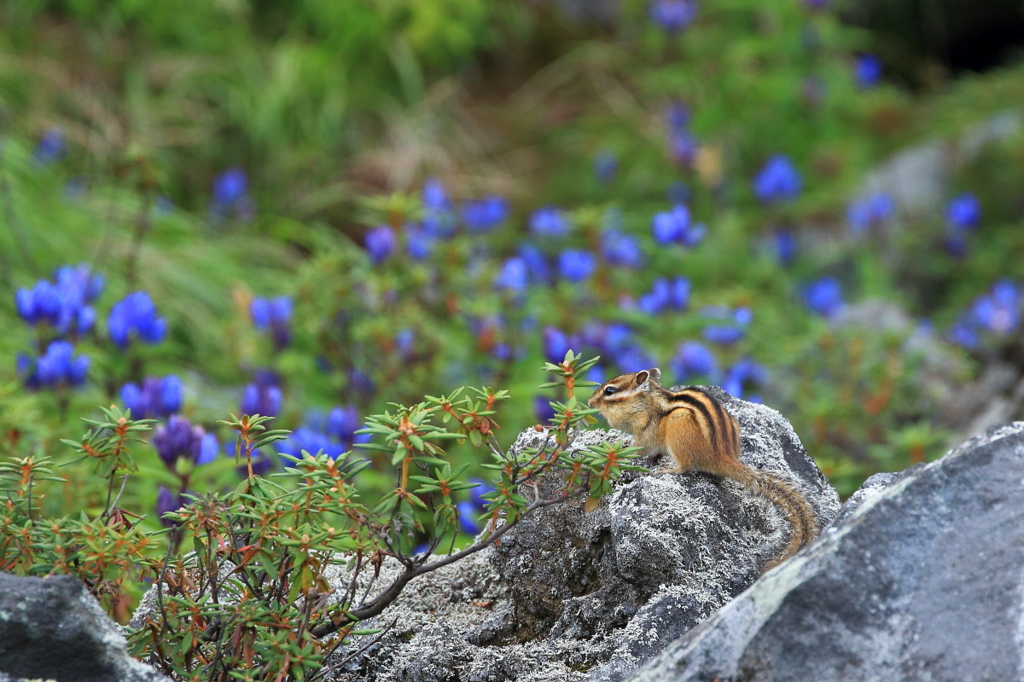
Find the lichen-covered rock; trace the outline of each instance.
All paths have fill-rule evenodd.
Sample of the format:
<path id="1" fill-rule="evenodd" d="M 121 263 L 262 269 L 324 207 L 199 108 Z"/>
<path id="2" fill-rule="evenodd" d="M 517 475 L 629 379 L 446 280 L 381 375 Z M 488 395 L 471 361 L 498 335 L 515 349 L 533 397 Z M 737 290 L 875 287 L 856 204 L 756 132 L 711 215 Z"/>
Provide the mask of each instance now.
<path id="1" fill-rule="evenodd" d="M 65 575 L 47 578 L 21 577 L 0 573 L 0 670 L 14 677 L 52 679 L 64 682 L 167 682 L 166 678 L 128 655 L 125 640 L 116 624 L 111 621 L 77 578 Z"/>
<path id="2" fill-rule="evenodd" d="M 366 627 L 390 627 L 378 643 L 340 667 L 337 679 L 415 682 L 619 680 L 752 584 L 788 540 L 789 527 L 778 508 L 733 481 L 701 473 L 671 475 L 645 472 L 626 475 L 593 513 L 585 513 L 579 500 L 547 508 L 527 518 L 503 537 L 500 545 L 413 581 L 397 602 Z M 746 464 L 783 475 L 805 493 L 823 528 L 839 510 L 839 497 L 808 457 L 789 423 L 776 411 L 719 393 L 720 400 L 741 425 L 742 457 Z M 572 447 L 576 450 L 608 440 L 629 440 L 621 432 L 596 430 L 578 433 Z M 537 446 L 546 435 L 530 429 L 520 435 L 512 450 Z M 386 563 L 376 587 L 381 590 L 396 567 Z M 546 497 L 557 487 L 558 480 L 549 480 L 536 493 Z M 663 463 L 647 462 L 654 470 Z"/>
<path id="3" fill-rule="evenodd" d="M 747 682 L 917 680 L 1024 680 L 1024 518 L 1024 421 L 975 437 L 936 462 L 876 480 L 855 507 L 808 550 L 764 576 L 756 585 L 669 647 L 634 678 L 638 682 L 654 681 L 743 680 Z"/>

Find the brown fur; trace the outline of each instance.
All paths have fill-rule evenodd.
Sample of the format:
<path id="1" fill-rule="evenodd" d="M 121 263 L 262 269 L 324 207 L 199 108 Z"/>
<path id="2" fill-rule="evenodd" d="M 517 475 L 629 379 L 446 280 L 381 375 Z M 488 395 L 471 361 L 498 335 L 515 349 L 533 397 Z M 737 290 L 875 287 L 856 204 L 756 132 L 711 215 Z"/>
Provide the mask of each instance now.
<path id="1" fill-rule="evenodd" d="M 792 530 L 788 545 L 765 568 L 772 568 L 791 556 L 817 536 L 817 522 L 804 495 L 788 481 L 773 473 L 752 469 L 740 461 L 739 425 L 715 397 L 698 388 L 689 388 L 674 393 L 660 385 L 660 369 L 651 369 L 614 378 L 598 388 L 588 402 L 591 407 L 598 408 L 611 426 L 631 433 L 644 456 L 663 454 L 670 456 L 676 466 L 667 473 L 701 471 L 737 480 L 749 490 L 776 504 L 786 515 Z"/>

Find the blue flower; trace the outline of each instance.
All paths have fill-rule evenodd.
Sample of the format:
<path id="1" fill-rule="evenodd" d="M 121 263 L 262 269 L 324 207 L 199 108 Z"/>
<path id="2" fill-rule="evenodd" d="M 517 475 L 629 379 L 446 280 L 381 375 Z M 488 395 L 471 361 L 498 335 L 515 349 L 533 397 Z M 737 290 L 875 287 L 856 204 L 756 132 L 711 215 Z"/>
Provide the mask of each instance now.
<path id="1" fill-rule="evenodd" d="M 212 194 L 210 210 L 214 217 L 221 218 L 233 212 L 240 218 L 251 218 L 255 211 L 255 207 L 249 191 L 249 180 L 245 171 L 237 166 L 232 166 L 214 178 L 212 185 Z"/>
<path id="2" fill-rule="evenodd" d="M 666 109 L 665 114 L 665 121 L 667 126 L 670 131 L 676 131 L 684 129 L 688 126 L 691 116 L 689 108 L 681 102 L 672 102 Z"/>
<path id="3" fill-rule="evenodd" d="M 375 385 L 370 376 L 366 373 L 354 367 L 350 367 L 347 373 L 348 383 L 348 388 L 357 395 L 366 398 L 372 397 L 375 391 Z"/>
<path id="4" fill-rule="evenodd" d="M 649 6 L 649 15 L 652 21 L 657 24 L 665 31 L 669 33 L 679 33 L 693 22 L 697 13 L 697 0 L 653 0 Z"/>
<path id="5" fill-rule="evenodd" d="M 527 267 L 530 276 L 535 283 L 542 284 L 546 284 L 550 283 L 552 277 L 550 264 L 547 256 L 537 247 L 528 243 L 523 243 L 517 250 L 518 256 L 523 260 Z"/>
<path id="6" fill-rule="evenodd" d="M 674 206 L 671 211 L 657 213 L 652 220 L 652 231 L 655 241 L 662 244 L 670 244 L 677 243 L 689 248 L 696 246 L 702 240 L 706 233 L 706 228 L 703 224 L 691 225 L 690 210 L 685 205 L 681 203 Z"/>
<path id="7" fill-rule="evenodd" d="M 772 233 L 771 238 L 771 242 L 774 249 L 774 254 L 778 262 L 784 266 L 792 263 L 795 258 L 797 249 L 797 242 L 796 237 L 792 231 L 781 228 L 776 228 Z"/>
<path id="8" fill-rule="evenodd" d="M 277 385 L 261 381 L 257 381 L 249 384 L 244 388 L 240 405 L 240 409 L 243 414 L 250 415 L 276 416 L 280 414 L 282 399 L 282 391 Z"/>
<path id="9" fill-rule="evenodd" d="M 342 444 L 331 439 L 326 435 L 304 425 L 295 430 L 288 438 L 275 444 L 276 449 L 279 453 L 302 459 L 302 450 L 314 456 L 321 453 L 326 454 L 334 460 L 346 451 Z M 288 461 L 289 465 L 294 464 Z"/>
<path id="10" fill-rule="evenodd" d="M 549 238 L 561 238 L 568 234 L 571 226 L 569 220 L 561 209 L 552 206 L 548 206 L 537 210 L 531 216 L 529 222 L 530 230 L 536 235 Z"/>
<path id="11" fill-rule="evenodd" d="M 356 408 L 351 405 L 341 407 L 336 405 L 327 416 L 326 432 L 329 436 L 333 437 L 344 443 L 352 443 L 355 437 L 355 431 L 361 428 L 359 414 Z"/>
<path id="12" fill-rule="evenodd" d="M 63 132 L 60 128 L 54 127 L 47 130 L 40 139 L 33 153 L 33 160 L 40 165 L 48 165 L 62 159 L 66 152 L 66 147 Z"/>
<path id="13" fill-rule="evenodd" d="M 170 489 L 163 485 L 159 487 L 155 508 L 156 514 L 162 524 L 166 527 L 172 527 L 176 524 L 174 522 L 163 518 L 164 514 L 177 511 L 187 505 L 182 495 L 173 493 Z"/>
<path id="14" fill-rule="evenodd" d="M 374 264 L 378 264 L 392 254 L 396 246 L 396 237 L 394 231 L 389 227 L 385 225 L 381 225 L 368 231 L 365 237 L 365 246 Z"/>
<path id="15" fill-rule="evenodd" d="M 825 317 L 832 317 L 844 306 L 842 286 L 835 277 L 823 277 L 811 283 L 804 289 L 803 296 L 806 305 L 814 312 Z"/>
<path id="16" fill-rule="evenodd" d="M 951 327 L 947 335 L 950 342 L 954 344 L 970 350 L 980 346 L 980 334 L 974 320 L 967 317 L 959 320 Z"/>
<path id="17" fill-rule="evenodd" d="M 778 154 L 769 158 L 765 164 L 755 177 L 753 184 L 753 190 L 757 198 L 762 202 L 768 204 L 794 199 L 799 196 L 802 189 L 802 179 L 799 173 L 788 156 L 783 154 Z"/>
<path id="18" fill-rule="evenodd" d="M 156 308 L 146 291 L 131 292 L 122 300 L 114 304 L 109 314 L 107 322 L 109 336 L 116 345 L 125 349 L 134 338 L 152 344 L 159 343 L 165 338 L 167 330 L 166 320 L 158 315 Z"/>
<path id="19" fill-rule="evenodd" d="M 293 313 L 293 303 L 291 298 L 287 296 L 280 296 L 272 299 L 255 297 L 250 306 L 250 313 L 256 329 L 260 331 L 271 331 L 277 348 L 282 349 L 290 343 L 290 324 Z"/>
<path id="20" fill-rule="evenodd" d="M 548 424 L 549 420 L 555 416 L 555 410 L 551 405 L 548 397 L 541 395 L 534 396 L 534 406 L 535 416 L 538 423 L 543 425 Z"/>
<path id="21" fill-rule="evenodd" d="M 437 239 L 437 237 L 428 230 L 424 228 L 420 228 L 414 225 L 410 225 L 405 227 L 405 232 L 407 243 L 407 251 L 410 257 L 416 260 L 424 260 L 430 257 L 434 249 Z"/>
<path id="22" fill-rule="evenodd" d="M 131 410 L 134 419 L 167 417 L 180 411 L 182 402 L 182 383 L 175 375 L 169 375 L 163 378 L 150 376 L 145 379 L 141 387 L 133 382 L 126 383 L 120 390 L 121 399 L 127 409 Z"/>
<path id="23" fill-rule="evenodd" d="M 691 286 L 689 280 L 683 276 L 670 281 L 664 277 L 656 279 L 650 292 L 640 296 L 637 306 L 644 312 L 651 315 L 655 315 L 668 309 L 683 310 L 688 306 Z"/>
<path id="24" fill-rule="evenodd" d="M 597 383 L 598 384 L 603 384 L 606 380 L 606 370 L 600 365 L 595 365 L 588 370 L 585 376 L 585 380 Z"/>
<path id="25" fill-rule="evenodd" d="M 482 530 L 477 522 L 478 513 L 473 504 L 467 501 L 464 501 L 457 504 L 459 526 L 462 531 L 468 535 L 475 536 Z"/>
<path id="26" fill-rule="evenodd" d="M 510 212 L 510 206 L 508 201 L 501 197 L 492 195 L 482 199 L 466 202 L 462 209 L 462 218 L 467 227 L 472 231 L 486 231 L 492 229 L 506 220 Z"/>
<path id="27" fill-rule="evenodd" d="M 545 357 L 549 362 L 557 364 L 562 362 L 568 350 L 570 350 L 570 338 L 566 333 L 555 327 L 551 326 L 546 326 L 543 331 L 543 344 Z"/>
<path id="28" fill-rule="evenodd" d="M 601 233 L 601 243 L 602 255 L 608 263 L 634 269 L 641 267 L 643 263 L 643 255 L 639 238 L 633 235 L 626 234 L 616 229 L 607 229 Z"/>
<path id="29" fill-rule="evenodd" d="M 220 446 L 215 435 L 206 433 L 200 425 L 193 425 L 183 417 L 174 415 L 169 418 L 166 424 L 158 427 L 153 437 L 153 445 L 164 464 L 173 471 L 179 458 L 189 459 L 194 465 L 202 465 L 213 461 L 220 450 Z"/>
<path id="30" fill-rule="evenodd" d="M 84 383 L 89 367 L 89 358 L 83 355 L 75 356 L 73 345 L 69 342 L 61 340 L 51 342 L 42 356 L 35 358 L 20 353 L 16 360 L 16 368 L 26 387 L 32 390 L 43 388 L 56 388 L 66 386 L 79 386 Z"/>
<path id="31" fill-rule="evenodd" d="M 721 388 L 727 393 L 737 398 L 742 398 L 745 392 L 753 388 L 761 386 L 767 382 L 768 373 L 762 366 L 750 359 L 743 359 L 736 363 L 727 373 Z"/>
<path id="32" fill-rule="evenodd" d="M 427 235 L 440 239 L 449 239 L 454 236 L 457 230 L 456 219 L 453 208 L 442 183 L 435 178 L 430 178 L 424 184 L 422 192 L 422 200 L 424 211 L 423 225 Z"/>
<path id="33" fill-rule="evenodd" d="M 964 193 L 951 200 L 947 206 L 946 213 L 947 223 L 952 230 L 967 230 L 975 228 L 980 223 L 981 215 L 981 205 L 976 196 L 970 193 Z"/>
<path id="34" fill-rule="evenodd" d="M 744 337 L 746 328 L 752 320 L 752 313 L 748 307 L 740 307 L 734 310 L 721 306 L 709 306 L 702 310 L 703 316 L 710 319 L 723 320 L 723 324 L 711 324 L 704 327 L 703 335 L 706 340 L 723 345 L 733 344 Z"/>
<path id="35" fill-rule="evenodd" d="M 104 286 L 104 278 L 100 275 L 91 273 L 86 264 L 75 266 L 64 265 L 54 271 L 54 282 L 39 280 L 32 289 L 19 289 L 15 295 L 15 305 L 18 315 L 30 325 L 46 323 L 62 335 L 89 333 L 95 322 L 95 311 L 89 304 L 99 296 Z"/>
<path id="36" fill-rule="evenodd" d="M 503 264 L 501 270 L 494 280 L 494 284 L 496 288 L 509 291 L 518 294 L 523 292 L 527 288 L 529 277 L 529 269 L 526 261 L 521 257 L 516 256 L 506 259 Z"/>
<path id="37" fill-rule="evenodd" d="M 1021 322 L 1021 292 L 1017 285 L 1006 279 L 1001 279 L 994 284 L 989 294 L 977 297 L 966 314 L 962 316 L 950 331 L 950 336 L 954 343 L 972 349 L 980 344 L 980 333 L 985 332 L 999 338 L 1004 338 L 1017 330 Z"/>
<path id="38" fill-rule="evenodd" d="M 679 130 L 670 132 L 668 139 L 669 152 L 674 163 L 683 168 L 688 168 L 692 166 L 699 150 L 699 144 L 697 139 L 692 133 L 687 130 Z"/>
<path id="39" fill-rule="evenodd" d="M 558 265 L 560 274 L 563 278 L 573 282 L 580 282 L 590 277 L 593 273 L 596 267 L 596 259 L 594 255 L 586 251 L 576 250 L 565 250 L 560 254 Z"/>
<path id="40" fill-rule="evenodd" d="M 608 183 L 614 180 L 618 170 L 618 159 L 614 152 L 607 150 L 603 150 L 595 157 L 593 166 L 595 175 L 600 182 L 604 183 Z"/>
<path id="41" fill-rule="evenodd" d="M 852 233 L 856 236 L 861 236 L 867 232 L 873 227 L 883 224 L 892 218 L 895 214 L 895 203 L 890 195 L 880 192 L 866 199 L 856 200 L 850 203 L 847 210 L 847 218 Z"/>
<path id="42" fill-rule="evenodd" d="M 637 372 L 646 369 L 657 366 L 657 360 L 643 348 L 637 344 L 630 344 L 617 353 L 615 360 L 621 371 L 625 373 Z"/>
<path id="43" fill-rule="evenodd" d="M 719 370 L 716 356 L 712 350 L 700 343 L 692 341 L 682 343 L 678 348 L 677 352 L 670 362 L 670 366 L 675 376 L 680 383 L 685 383 L 696 377 L 705 377 L 713 383 L 719 381 Z"/>
<path id="44" fill-rule="evenodd" d="M 413 357 L 415 350 L 416 335 L 414 330 L 410 328 L 405 328 L 396 333 L 395 338 L 395 342 L 400 354 L 407 360 Z"/>
<path id="45" fill-rule="evenodd" d="M 854 58 L 854 77 L 856 82 L 861 88 L 868 89 L 872 88 L 878 84 L 881 79 L 883 69 L 881 60 L 875 54 L 863 53 Z"/>

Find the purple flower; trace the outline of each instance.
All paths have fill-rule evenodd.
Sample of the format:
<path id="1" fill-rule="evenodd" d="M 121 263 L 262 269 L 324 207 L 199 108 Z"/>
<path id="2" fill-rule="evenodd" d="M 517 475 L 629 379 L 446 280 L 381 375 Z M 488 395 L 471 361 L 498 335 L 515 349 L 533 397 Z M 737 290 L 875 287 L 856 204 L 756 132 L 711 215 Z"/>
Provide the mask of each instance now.
<path id="1" fill-rule="evenodd" d="M 542 424 L 547 424 L 556 414 L 555 410 L 551 405 L 549 400 L 546 396 L 538 395 L 534 397 L 534 407 L 537 423 Z"/>
<path id="2" fill-rule="evenodd" d="M 833 277 L 823 277 L 811 283 L 804 289 L 803 296 L 806 305 L 814 312 L 825 317 L 833 317 L 844 306 L 842 287 L 838 280 Z"/>
<path id="3" fill-rule="evenodd" d="M 951 200 L 947 206 L 946 213 L 947 222 L 951 230 L 967 230 L 975 228 L 980 223 L 981 213 L 981 205 L 976 196 L 970 193 L 964 193 Z"/>
<path id="4" fill-rule="evenodd" d="M 162 484 L 159 489 L 156 504 L 156 513 L 162 524 L 166 527 L 172 527 L 176 524 L 174 522 L 163 518 L 164 514 L 177 511 L 186 504 L 182 496 L 174 493 Z"/>
<path id="5" fill-rule="evenodd" d="M 891 196 L 885 193 L 879 192 L 866 199 L 856 200 L 850 203 L 847 212 L 847 218 L 851 231 L 856 236 L 860 236 L 869 231 L 872 227 L 883 224 L 892 218 L 895 214 L 896 205 Z"/>
<path id="6" fill-rule="evenodd" d="M 679 383 L 687 382 L 696 377 L 705 377 L 712 382 L 717 382 L 719 378 L 719 370 L 716 357 L 712 350 L 702 344 L 692 341 L 681 344 L 678 348 L 676 354 L 670 362 L 670 366 Z"/>
<path id="7" fill-rule="evenodd" d="M 422 200 L 424 211 L 423 225 L 425 231 L 428 235 L 438 239 L 449 239 L 455 235 L 457 229 L 456 220 L 451 203 L 441 182 L 435 178 L 430 178 L 424 184 L 422 194 Z"/>
<path id="8" fill-rule="evenodd" d="M 585 376 L 586 381 L 594 382 L 601 385 L 606 379 L 606 370 L 600 365 L 594 365 L 587 373 Z"/>
<path id="9" fill-rule="evenodd" d="M 854 58 L 854 78 L 858 86 L 864 89 L 869 89 L 875 87 L 881 79 L 883 69 L 881 60 L 875 54 L 863 53 Z"/>
<path id="10" fill-rule="evenodd" d="M 652 231 L 655 241 L 662 244 L 670 244 L 677 243 L 689 248 L 696 246 L 706 234 L 706 227 L 702 224 L 692 225 L 689 210 L 685 204 L 680 203 L 674 206 L 671 211 L 656 214 L 652 220 Z"/>
<path id="11" fill-rule="evenodd" d="M 40 280 L 30 289 L 20 288 L 15 295 L 15 305 L 18 315 L 30 325 L 46 323 L 62 335 L 88 333 L 95 324 L 95 311 L 90 305 L 104 289 L 104 278 L 100 275 L 91 273 L 87 265 L 81 264 L 77 266 L 64 265 L 54 270 L 54 281 Z"/>
<path id="12" fill-rule="evenodd" d="M 33 160 L 40 165 L 48 165 L 57 161 L 63 158 L 66 152 L 65 140 L 62 129 L 54 127 L 47 130 L 40 139 L 33 153 Z"/>
<path id="13" fill-rule="evenodd" d="M 240 405 L 240 409 L 243 414 L 250 415 L 276 416 L 280 414 L 282 399 L 282 390 L 276 385 L 258 381 L 249 384 L 244 388 Z"/>
<path id="14" fill-rule="evenodd" d="M 134 419 L 167 417 L 181 410 L 182 398 L 182 383 L 175 375 L 169 375 L 162 378 L 153 376 L 147 377 L 143 382 L 141 387 L 133 382 L 126 383 L 120 390 L 120 397 L 126 408 L 130 410 Z"/>
<path id="15" fill-rule="evenodd" d="M 593 273 L 596 267 L 596 259 L 594 255 L 586 251 L 576 250 L 565 250 L 560 254 L 558 264 L 560 274 L 563 278 L 573 282 L 580 282 L 590 277 Z"/>
<path id="16" fill-rule="evenodd" d="M 215 435 L 206 433 L 200 425 L 192 425 L 185 417 L 174 415 L 169 418 L 166 424 L 157 427 L 153 437 L 153 445 L 161 459 L 172 472 L 179 458 L 189 459 L 196 466 L 208 463 L 215 459 L 220 447 Z"/>
<path id="17" fill-rule="evenodd" d="M 505 260 L 499 273 L 494 280 L 494 286 L 499 289 L 509 291 L 518 294 L 523 292 L 527 288 L 529 277 L 529 269 L 526 261 L 520 257 L 512 257 Z"/>
<path id="18" fill-rule="evenodd" d="M 568 234 L 571 226 L 563 211 L 553 206 L 548 206 L 535 211 L 531 216 L 529 221 L 530 229 L 535 235 L 550 238 L 562 238 Z"/>
<path id="19" fill-rule="evenodd" d="M 396 333 L 395 338 L 395 342 L 400 354 L 407 360 L 411 359 L 414 355 L 416 338 L 415 331 L 409 328 L 405 328 Z"/>
<path id="20" fill-rule="evenodd" d="M 755 177 L 753 184 L 753 190 L 757 199 L 763 203 L 768 204 L 795 199 L 800 193 L 802 189 L 802 179 L 799 173 L 788 156 L 783 154 L 778 154 L 769 158 L 765 164 Z"/>
<path id="21" fill-rule="evenodd" d="M 616 229 L 606 229 L 601 235 L 601 243 L 602 255 L 608 263 L 634 269 L 641 267 L 643 263 L 643 255 L 639 238 L 633 235 L 626 234 Z"/>
<path id="22" fill-rule="evenodd" d="M 688 306 L 690 291 L 690 281 L 682 276 L 671 281 L 665 278 L 656 279 L 650 291 L 642 295 L 638 301 L 638 307 L 647 314 L 654 315 L 669 309 L 682 310 Z"/>
<path id="23" fill-rule="evenodd" d="M 466 202 L 462 209 L 462 218 L 467 227 L 472 231 L 480 232 L 492 229 L 506 220 L 510 212 L 510 206 L 508 201 L 501 197 L 492 195 L 482 199 Z"/>
<path id="24" fill-rule="evenodd" d="M 693 22 L 697 13 L 697 0 L 653 0 L 649 6 L 649 18 L 667 33 L 679 33 Z"/>
<path id="25" fill-rule="evenodd" d="M 420 228 L 414 225 L 409 225 L 405 227 L 405 232 L 407 244 L 407 251 L 410 257 L 416 260 L 424 260 L 430 257 L 434 249 L 437 239 L 437 237 L 428 230 L 424 228 Z"/>
<path id="26" fill-rule="evenodd" d="M 375 391 L 375 385 L 370 376 L 366 373 L 352 366 L 347 372 L 348 384 L 348 388 L 357 395 L 366 398 L 372 397 Z"/>
<path id="27" fill-rule="evenodd" d="M 699 144 L 697 138 L 687 130 L 678 130 L 670 133 L 668 139 L 669 153 L 674 163 L 681 168 L 688 168 L 692 166 L 699 150 Z"/>
<path id="28" fill-rule="evenodd" d="M 725 345 L 733 344 L 744 337 L 746 328 L 752 320 L 752 313 L 749 308 L 741 307 L 731 310 L 723 306 L 711 306 L 703 309 L 702 313 L 704 317 L 716 320 L 722 320 L 723 323 L 706 325 L 702 333 L 705 339 L 714 343 Z"/>
<path id="29" fill-rule="evenodd" d="M 35 358 L 20 353 L 16 360 L 16 368 L 26 387 L 32 390 L 43 388 L 56 388 L 64 386 L 79 386 L 84 383 L 89 365 L 89 358 L 83 355 L 75 356 L 73 345 L 69 342 L 61 340 L 51 342 L 42 356 Z"/>
<path id="30" fill-rule="evenodd" d="M 249 191 L 249 180 L 245 171 L 237 166 L 232 166 L 220 174 L 213 180 L 210 213 L 217 218 L 221 218 L 233 212 L 240 218 L 250 218 L 255 212 L 255 207 Z"/>
<path id="31" fill-rule="evenodd" d="M 978 346 L 981 332 L 988 333 L 998 338 L 1006 337 L 1018 329 L 1021 322 L 1021 291 L 1014 283 L 1003 278 L 994 284 L 989 294 L 977 297 L 966 315 L 962 316 L 951 332 L 951 336 L 956 338 L 955 343 L 970 348 Z"/>
<path id="32" fill-rule="evenodd" d="M 727 393 L 737 398 L 742 398 L 745 392 L 753 388 L 763 385 L 767 380 L 767 371 L 761 366 L 749 358 L 738 361 L 727 373 L 722 383 L 722 389 Z"/>
<path id="33" fill-rule="evenodd" d="M 657 360 L 652 356 L 643 348 L 636 344 L 631 344 L 622 349 L 615 357 L 616 363 L 622 372 L 627 373 L 635 372 L 657 366 Z"/>
<path id="34" fill-rule="evenodd" d="M 276 346 L 280 351 L 290 343 L 290 324 L 293 313 L 293 306 L 292 299 L 286 295 L 270 299 L 258 297 L 254 298 L 250 306 L 250 313 L 256 329 L 260 331 L 271 331 Z"/>
<path id="35" fill-rule="evenodd" d="M 396 246 L 396 237 L 394 231 L 389 227 L 385 225 L 381 225 L 368 231 L 365 236 L 365 246 L 374 264 L 378 264 L 392 254 Z"/>
<path id="36" fill-rule="evenodd" d="M 318 432 L 306 426 L 300 426 L 287 439 L 276 444 L 276 448 L 279 453 L 301 459 L 303 451 L 315 456 L 319 454 L 326 454 L 334 460 L 346 451 L 342 444 L 331 439 L 326 434 Z M 289 461 L 289 465 L 294 464 Z"/>
<path id="37" fill-rule="evenodd" d="M 343 407 L 335 406 L 327 416 L 326 433 L 330 436 L 344 443 L 352 443 L 355 436 L 355 431 L 361 427 L 358 410 L 353 406 L 349 405 Z"/>
<path id="38" fill-rule="evenodd" d="M 796 237 L 792 231 L 781 228 L 776 228 L 772 233 L 771 238 L 771 242 L 774 249 L 774 254 L 778 262 L 784 266 L 792 263 L 795 258 L 797 249 L 797 242 Z"/>
<path id="39" fill-rule="evenodd" d="M 531 278 L 535 283 L 542 284 L 548 284 L 551 280 L 551 267 L 548 258 L 540 249 L 533 245 L 528 243 L 523 243 L 517 250 L 517 254 L 524 262 Z"/>
<path id="40" fill-rule="evenodd" d="M 543 331 L 543 344 L 545 357 L 549 362 L 557 364 L 562 362 L 568 350 L 570 350 L 570 337 L 558 328 L 551 326 L 546 326 Z"/>
<path id="41" fill-rule="evenodd" d="M 167 327 L 165 319 L 159 316 L 155 307 L 147 292 L 137 291 L 129 294 L 113 306 L 107 320 L 109 337 L 119 348 L 126 348 L 134 338 L 152 344 L 161 342 L 166 336 Z"/>
<path id="42" fill-rule="evenodd" d="M 614 180 L 618 170 L 618 159 L 614 152 L 607 150 L 603 150 L 597 154 L 594 160 L 594 173 L 598 180 L 603 183 L 609 183 Z"/>

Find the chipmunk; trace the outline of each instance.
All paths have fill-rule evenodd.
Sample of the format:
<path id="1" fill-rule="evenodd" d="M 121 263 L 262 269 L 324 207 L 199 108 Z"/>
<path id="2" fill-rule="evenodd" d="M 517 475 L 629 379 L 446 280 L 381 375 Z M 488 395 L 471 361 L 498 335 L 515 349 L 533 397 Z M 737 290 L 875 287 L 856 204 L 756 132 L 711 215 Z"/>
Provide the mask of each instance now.
<path id="1" fill-rule="evenodd" d="M 788 518 L 792 531 L 790 539 L 783 551 L 766 566 L 767 570 L 777 565 L 814 539 L 818 533 L 817 523 L 806 497 L 789 482 L 772 473 L 751 468 L 741 462 L 739 426 L 735 418 L 727 413 L 718 399 L 700 388 L 690 387 L 676 393 L 660 385 L 661 370 L 653 368 L 619 376 L 602 384 L 588 401 L 590 407 L 599 409 L 611 427 L 631 433 L 643 456 L 659 454 L 671 455 L 677 466 L 665 473 L 700 471 L 734 479 L 752 492 L 766 498 L 778 506 Z"/>

